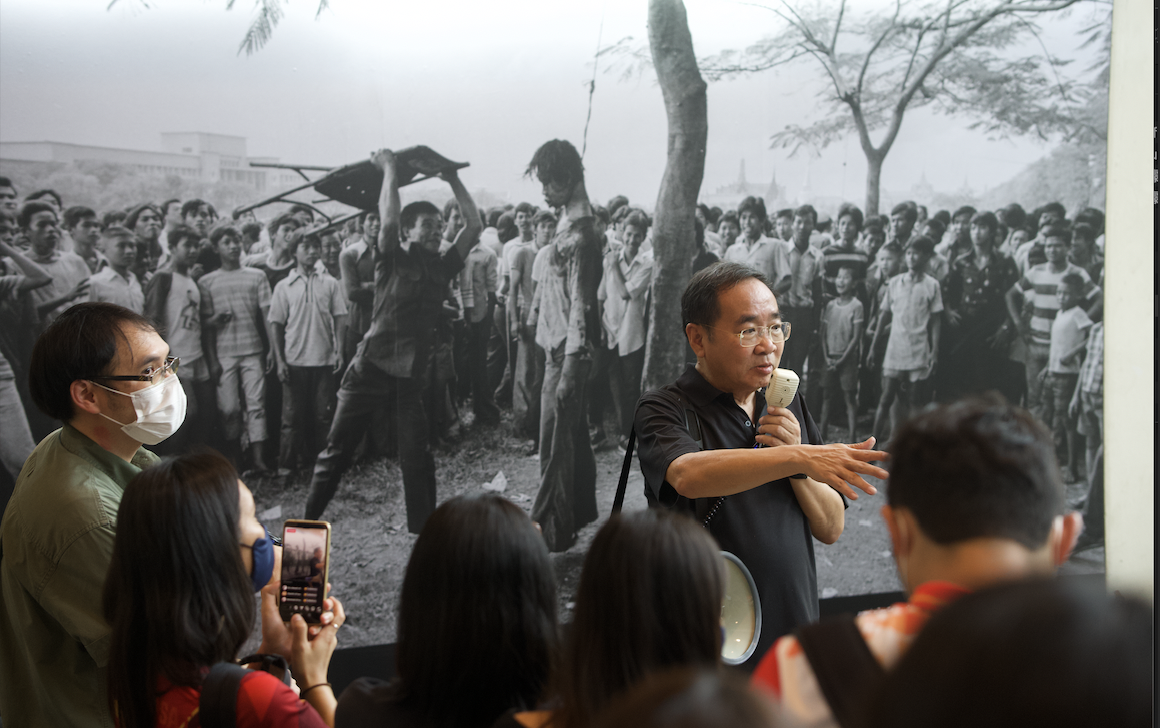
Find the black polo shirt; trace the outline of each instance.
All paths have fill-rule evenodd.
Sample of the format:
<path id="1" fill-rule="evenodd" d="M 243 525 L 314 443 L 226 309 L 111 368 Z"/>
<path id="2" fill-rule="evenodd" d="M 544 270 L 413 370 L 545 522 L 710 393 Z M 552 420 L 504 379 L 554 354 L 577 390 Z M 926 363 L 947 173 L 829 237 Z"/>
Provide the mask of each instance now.
<path id="1" fill-rule="evenodd" d="M 751 672 L 776 639 L 818 618 L 818 598 L 813 541 L 807 518 L 797 501 L 787 477 L 725 498 L 710 520 L 708 528 L 723 549 L 737 555 L 752 573 L 761 603 L 762 625 L 758 648 L 743 667 Z M 687 513 L 702 523 L 718 499 L 714 498 L 686 499 L 664 480 L 669 466 L 679 456 L 704 449 L 754 448 L 757 424 L 734 400 L 732 395 L 712 387 L 692 365 L 673 384 L 645 393 L 638 403 L 635 420 L 646 497 L 651 507 L 662 506 Z M 821 433 L 799 396 L 789 406 L 801 425 L 802 444 L 822 444 Z M 755 411 L 760 415 L 767 408 L 763 389 L 756 393 Z M 695 411 L 697 424 L 686 424 L 686 408 Z M 701 445 L 690 430 L 700 427 Z"/>

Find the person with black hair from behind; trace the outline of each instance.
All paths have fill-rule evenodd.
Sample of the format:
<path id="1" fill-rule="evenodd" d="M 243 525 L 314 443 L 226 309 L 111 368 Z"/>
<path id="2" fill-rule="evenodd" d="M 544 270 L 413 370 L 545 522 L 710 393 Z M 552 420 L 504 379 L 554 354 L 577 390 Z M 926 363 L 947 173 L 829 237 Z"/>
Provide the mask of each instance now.
<path id="1" fill-rule="evenodd" d="M 593 728 L 774 728 L 793 725 L 782 718 L 782 711 L 771 701 L 747 685 L 743 677 L 735 672 L 702 668 L 681 667 L 655 674 L 647 678 L 627 693 L 613 701 L 593 722 Z"/>
<path id="2" fill-rule="evenodd" d="M 704 528 L 680 515 L 659 508 L 614 515 L 599 529 L 586 555 L 578 587 L 573 621 L 551 684 L 545 710 L 515 713 L 496 723 L 496 728 L 536 727 L 586 728 L 605 707 L 653 673 L 676 667 L 720 668 L 722 643 L 721 606 L 725 593 L 725 566 L 716 541 Z"/>
<path id="3" fill-rule="evenodd" d="M 423 401 L 424 390 L 418 384 L 431 370 L 434 343 L 433 334 L 442 313 L 443 301 L 451 278 L 459 272 L 470 249 L 478 243 L 483 226 L 474 202 L 454 170 L 439 175 L 450 185 L 466 223 L 451 245 L 439 253 L 441 226 L 439 209 L 429 202 L 417 201 L 402 207 L 399 197 L 398 163 L 392 150 L 384 149 L 374 153 L 371 161 L 384 172 L 380 210 L 382 225 L 375 255 L 375 286 L 372 322 L 344 375 L 325 450 L 318 457 L 305 510 L 307 519 L 319 519 L 337 489 L 339 480 L 350 463 L 360 434 L 367 429 L 374 412 L 390 402 L 396 418 L 409 531 L 418 533 L 436 506 L 435 462 L 430 450 L 428 423 Z"/>
<path id="4" fill-rule="evenodd" d="M 287 658 L 298 683 L 299 692 L 261 668 L 242 674 L 233 694 L 236 724 L 260 728 L 333 726 L 335 698 L 327 680 L 328 667 L 345 614 L 336 597 L 325 598 L 319 624 L 309 626 L 300 614 L 283 624 L 278 608 L 279 581 L 270 582 L 281 558 L 268 532 L 256 518 L 253 496 L 224 457 L 210 450 L 166 459 L 136 475 L 125 488 L 101 603 L 103 616 L 110 624 L 107 707 L 120 728 L 175 728 L 192 724 L 210 726 L 210 717 L 220 706 L 207 691 L 212 667 L 219 663 L 233 663 L 254 627 L 253 592 L 261 590 L 261 643 L 257 654 Z"/>
<path id="5" fill-rule="evenodd" d="M 485 728 L 508 710 L 529 710 L 539 703 L 557 651 L 556 586 L 550 557 L 538 530 L 521 508 L 496 494 L 453 497 L 439 506 L 425 524 L 407 564 L 399 604 L 395 678 L 389 684 L 375 678 L 359 678 L 341 694 L 335 724 L 341 728 L 383 726 Z"/>
<path id="6" fill-rule="evenodd" d="M 1154 724 L 1154 616 L 1152 606 L 1139 598 L 1108 595 L 1103 584 L 1068 583 L 1061 580 L 1040 580 L 1004 585 L 965 597 L 934 616 L 886 681 L 871 708 L 866 724 L 874 728 L 916 728 L 936 725 L 942 728 L 1021 728 L 1025 726 L 1146 728 Z"/>
<path id="7" fill-rule="evenodd" d="M 989 398 L 969 399 L 925 411 L 902 426 L 890 448 L 890 475 L 882 514 L 891 535 L 894 560 L 909 601 L 804 628 L 778 641 L 762 659 L 753 677 L 753 683 L 774 693 L 794 717 L 809 726 L 849 726 L 850 714 L 859 715 L 886 670 L 893 668 L 932 614 L 971 591 L 1006 581 L 1049 575 L 1068 558 L 1083 524 L 1079 514 L 1068 510 L 1049 432 L 1027 412 L 993 395 Z M 824 640 L 840 627 L 845 638 L 838 646 Z M 956 653 L 946 653 L 943 659 L 956 660 Z"/>

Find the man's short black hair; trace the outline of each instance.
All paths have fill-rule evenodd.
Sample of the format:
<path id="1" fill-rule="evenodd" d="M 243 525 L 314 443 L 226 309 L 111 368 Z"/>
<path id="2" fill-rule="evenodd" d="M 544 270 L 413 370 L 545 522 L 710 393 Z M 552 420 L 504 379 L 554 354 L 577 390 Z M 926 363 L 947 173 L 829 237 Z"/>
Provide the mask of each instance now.
<path id="1" fill-rule="evenodd" d="M 301 203 L 297 203 L 290 206 L 289 212 L 292 216 L 298 213 L 303 212 L 307 214 L 312 222 L 315 217 L 315 213 L 313 209 Z"/>
<path id="2" fill-rule="evenodd" d="M 534 154 L 525 172 L 525 176 L 571 185 L 582 181 L 584 169 L 580 155 L 572 144 L 566 140 L 554 139 L 543 144 Z"/>
<path id="3" fill-rule="evenodd" d="M 1096 237 L 1103 232 L 1105 221 L 1105 214 L 1100 210 L 1093 207 L 1087 207 L 1075 215 L 1075 223 L 1087 223 L 1095 232 Z"/>
<path id="4" fill-rule="evenodd" d="M 10 178 L 4 176 L 0 176 L 0 187 L 4 187 L 11 188 L 15 194 L 16 190 L 17 191 L 15 186 L 12 182 Z"/>
<path id="5" fill-rule="evenodd" d="M 974 216 L 977 211 L 975 208 L 969 205 L 964 205 L 959 208 L 953 213 L 952 220 L 956 220 L 965 216 L 968 221 Z"/>
<path id="6" fill-rule="evenodd" d="M 1021 229 L 1027 224 L 1027 214 L 1023 207 L 1017 203 L 1011 203 L 1000 210 L 999 214 L 1005 224 L 1012 229 Z"/>
<path id="7" fill-rule="evenodd" d="M 277 216 L 268 224 L 267 229 L 271 239 L 277 235 L 278 231 L 282 225 L 288 222 L 292 222 L 296 228 L 301 226 L 301 222 L 288 211 Z"/>
<path id="8" fill-rule="evenodd" d="M 82 219 L 89 218 L 97 219 L 95 211 L 88 207 L 84 206 L 73 206 L 64 211 L 62 225 L 65 229 L 72 230 Z"/>
<path id="9" fill-rule="evenodd" d="M 912 224 L 917 221 L 918 212 L 917 205 L 909 201 L 905 201 L 896 205 L 891 211 L 891 215 L 903 214 L 906 221 Z"/>
<path id="10" fill-rule="evenodd" d="M 804 204 L 795 209 L 794 213 L 794 217 L 804 217 L 809 216 L 813 224 L 816 225 L 818 217 L 816 209 L 812 205 Z"/>
<path id="11" fill-rule="evenodd" d="M 1072 241 L 1072 234 L 1070 228 L 1065 224 L 1058 222 L 1053 222 L 1045 230 L 1043 236 L 1044 241 L 1053 238 L 1062 239 L 1066 245 L 1070 246 Z"/>
<path id="12" fill-rule="evenodd" d="M 216 248 L 223 238 L 227 236 L 231 236 L 240 242 L 242 238 L 242 234 L 237 227 L 231 224 L 223 224 L 214 228 L 210 233 L 210 243 Z M 255 223 L 249 224 L 257 226 L 258 233 L 261 227 Z"/>
<path id="13" fill-rule="evenodd" d="M 318 247 L 321 251 L 322 243 L 321 236 L 315 231 L 310 231 L 302 229 L 298 229 L 291 233 L 287 238 L 287 251 L 290 256 L 296 256 L 298 248 L 303 244 Z"/>
<path id="14" fill-rule="evenodd" d="M 178 198 L 171 198 L 161 203 L 160 208 L 163 218 L 167 213 L 168 209 L 171 204 L 176 203 L 181 203 L 181 200 Z"/>
<path id="15" fill-rule="evenodd" d="M 723 213 L 718 221 L 718 226 L 722 225 L 726 222 L 730 222 L 740 228 L 739 217 L 736 211 L 730 210 Z"/>
<path id="16" fill-rule="evenodd" d="M 181 210 L 181 217 L 184 218 L 192 214 L 197 214 L 201 207 L 204 206 L 212 209 L 208 202 L 197 198 L 194 198 L 183 203 Z"/>
<path id="17" fill-rule="evenodd" d="M 756 279 L 769 287 L 769 281 L 757 270 L 748 266 L 733 262 L 716 262 L 698 272 L 692 277 L 683 294 L 681 302 L 682 328 L 690 323 L 706 326 L 711 326 L 715 324 L 720 315 L 719 295 L 748 279 Z"/>
<path id="18" fill-rule="evenodd" d="M 251 221 L 241 225 L 241 231 L 243 235 L 255 241 L 259 240 L 260 238 L 262 227 L 260 223 Z"/>
<path id="19" fill-rule="evenodd" d="M 946 230 L 946 227 L 941 220 L 935 217 L 931 217 L 924 222 L 924 226 L 929 229 L 934 238 L 941 238 L 944 234 Z"/>
<path id="20" fill-rule="evenodd" d="M 1095 230 L 1090 224 L 1083 222 L 1077 222 L 1072 228 L 1072 232 L 1073 244 L 1077 238 L 1090 243 L 1094 242 L 1097 236 Z"/>
<path id="21" fill-rule="evenodd" d="M 843 216 L 850 216 L 857 230 L 861 231 L 864 221 L 864 217 L 862 212 L 859 207 L 851 203 L 845 203 L 841 205 L 835 218 L 836 221 L 840 221 Z"/>
<path id="22" fill-rule="evenodd" d="M 743 214 L 748 213 L 755 215 L 764 223 L 767 219 L 767 213 L 765 204 L 763 199 L 755 196 L 749 196 L 742 200 L 737 209 L 737 214 L 739 219 Z"/>
<path id="23" fill-rule="evenodd" d="M 38 200 L 47 197 L 51 197 L 55 202 L 58 209 L 63 209 L 63 202 L 61 197 L 54 189 L 45 188 L 30 193 L 25 197 L 25 201 L 28 202 Z"/>
<path id="24" fill-rule="evenodd" d="M 911 238 L 906 244 L 905 249 L 912 249 L 921 254 L 928 257 L 933 256 L 935 246 L 933 241 L 929 238 L 925 236 L 920 235 Z"/>
<path id="25" fill-rule="evenodd" d="M 428 201 L 421 200 L 410 203 L 403 208 L 400 214 L 400 234 L 405 234 L 405 232 L 413 228 L 419 216 L 425 214 L 440 216 L 440 211 L 434 204 Z"/>
<path id="26" fill-rule="evenodd" d="M 106 370 L 116 356 L 118 342 L 128 342 L 122 327 L 128 325 L 147 331 L 157 331 L 156 326 L 146 318 L 129 309 L 105 302 L 75 304 L 59 315 L 38 338 L 32 349 L 29 368 L 29 389 L 33 401 L 40 410 L 50 417 L 66 423 L 73 418 L 74 411 L 70 388 L 73 382 L 111 373 Z"/>
<path id="27" fill-rule="evenodd" d="M 526 202 L 522 202 L 515 206 L 514 210 L 514 214 L 523 213 L 530 216 L 535 214 L 535 207 L 530 203 Z"/>
<path id="28" fill-rule="evenodd" d="M 1082 294 L 1086 283 L 1080 272 L 1076 271 L 1072 271 L 1065 274 L 1060 280 L 1058 285 L 1061 287 L 1067 287 L 1074 288 L 1078 293 Z"/>
<path id="29" fill-rule="evenodd" d="M 146 210 L 152 210 L 158 217 L 159 223 L 163 216 L 162 212 L 152 203 L 142 203 L 131 210 L 128 214 L 125 220 L 125 226 L 131 229 L 135 229 L 137 225 L 138 219 Z"/>
<path id="30" fill-rule="evenodd" d="M 176 247 L 184 238 L 191 238 L 196 241 L 200 241 L 202 235 L 194 228 L 185 224 L 179 224 L 169 231 L 166 236 L 166 242 L 170 250 Z"/>
<path id="31" fill-rule="evenodd" d="M 544 223 L 551 223 L 554 227 L 557 223 L 557 217 L 549 210 L 542 210 L 534 216 L 532 223 L 534 227 Z"/>
<path id="32" fill-rule="evenodd" d="M 635 210 L 627 216 L 624 221 L 625 225 L 633 225 L 647 232 L 647 231 L 651 224 L 648 215 L 639 210 Z"/>
<path id="33" fill-rule="evenodd" d="M 794 216 L 794 208 L 784 208 L 777 211 L 776 215 L 776 219 L 788 219 L 792 221 L 792 219 Z"/>
<path id="34" fill-rule="evenodd" d="M 999 222 L 997 217 L 994 213 L 987 211 L 982 211 L 976 213 L 971 220 L 971 224 L 985 227 L 990 230 L 993 239 L 998 232 Z M 997 243 L 1002 241 L 992 240 Z"/>
<path id="35" fill-rule="evenodd" d="M 50 204 L 45 202 L 33 200 L 35 201 L 25 203 L 21 208 L 18 215 L 18 221 L 20 228 L 27 230 L 34 215 L 41 212 L 51 212 L 58 217 L 59 224 L 59 211 Z"/>
<path id="36" fill-rule="evenodd" d="M 904 507 L 914 515 L 923 533 L 940 545 L 984 537 L 1013 539 L 1029 549 L 1038 549 L 1046 543 L 1054 518 L 1065 511 L 1065 494 L 1050 432 L 1026 410 L 1007 403 L 999 394 L 991 393 L 928 409 L 906 422 L 890 447 L 891 455 L 887 496 L 891 507 Z"/>

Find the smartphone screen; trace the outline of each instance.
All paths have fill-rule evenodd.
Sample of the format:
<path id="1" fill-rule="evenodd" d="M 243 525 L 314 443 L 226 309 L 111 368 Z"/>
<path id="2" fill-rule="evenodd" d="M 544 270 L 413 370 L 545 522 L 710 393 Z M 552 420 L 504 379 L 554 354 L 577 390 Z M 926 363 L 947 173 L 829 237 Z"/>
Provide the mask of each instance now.
<path id="1" fill-rule="evenodd" d="M 308 623 L 318 623 L 324 610 L 323 603 L 328 576 L 330 541 L 330 523 L 323 521 L 289 520 L 284 524 L 281 569 L 280 578 L 281 582 L 279 606 L 282 619 L 287 622 L 295 614 L 301 614 Z"/>

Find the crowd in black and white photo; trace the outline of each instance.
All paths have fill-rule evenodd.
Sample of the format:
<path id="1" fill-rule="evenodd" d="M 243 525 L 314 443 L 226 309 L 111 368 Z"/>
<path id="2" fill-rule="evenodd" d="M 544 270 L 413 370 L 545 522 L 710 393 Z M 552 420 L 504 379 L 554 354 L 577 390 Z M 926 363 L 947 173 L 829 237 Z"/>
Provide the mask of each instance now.
<path id="1" fill-rule="evenodd" d="M 124 210 L 95 210 L 0 177 L 0 428 L 5 481 L 0 613 L 1 719 L 12 724 L 178 726 L 208 715 L 208 685 L 260 624 L 261 654 L 241 659 L 253 667 L 278 654 L 292 666 L 298 693 L 265 670 L 251 670 L 235 684 L 237 713 L 261 725 L 555 726 L 704 725 L 934 725 L 965 702 L 1000 707 L 1007 724 L 982 710 L 966 724 L 1026 725 L 1047 714 L 1136 725 L 1147 710 L 1147 606 L 1047 581 L 1074 551 L 1102 540 L 1103 212 L 1061 206 L 939 210 L 907 200 L 876 216 L 850 205 L 769 209 L 762 198 L 746 197 L 733 210 L 697 205 L 691 281 L 681 304 L 688 334 L 648 330 L 659 241 L 648 210 L 619 194 L 602 205 L 590 198 L 580 153 L 565 140 L 539 146 L 525 172 L 543 185 L 544 200 L 480 209 L 453 168 L 437 175 L 452 195 L 443 205 L 400 199 L 400 161 L 386 148 L 370 157 L 384 177 L 378 207 L 334 224 L 310 205 L 289 203 L 268 217 L 223 213 L 203 199 L 142 201 Z M 318 623 L 278 617 L 278 542 L 258 519 L 247 481 L 309 477 L 304 518 L 320 519 L 358 456 L 398 458 L 408 529 L 417 536 L 400 595 L 395 680 L 359 679 L 339 697 L 327 679 L 345 612 L 332 594 Z M 805 625 L 818 618 L 813 541 L 832 543 L 842 532 L 847 501 L 878 491 L 860 475 L 885 480 L 888 449 L 891 481 L 882 511 L 908 601 L 858 615 L 853 626 L 880 665 L 867 693 L 837 700 L 829 690 L 847 676 L 826 667 Z M 530 513 L 497 494 L 436 499 L 437 446 L 507 427 L 540 462 L 540 486 Z M 568 629 L 559 624 L 550 553 L 568 551 L 596 514 L 597 452 L 623 453 L 636 434 L 650 508 L 609 518 L 588 548 Z M 746 558 L 768 600 L 760 649 L 736 675 L 721 671 L 722 547 Z M 674 387 L 710 393 L 665 423 L 662 389 L 641 395 L 649 342 L 668 335 L 683 342 L 690 367 Z M 678 482 L 670 454 L 697 456 L 703 482 L 729 459 L 765 458 L 744 484 Z M 785 408 L 765 405 L 764 386 L 777 366 L 799 374 L 798 398 Z M 1021 680 L 1044 669 L 1072 702 L 1060 705 L 1020 693 Z M 923 678 L 944 669 L 950 644 L 965 678 L 932 681 L 930 705 L 913 697 Z M 980 683 L 984 698 L 962 696 L 973 678 L 1014 663 L 1027 670 Z M 1035 659 L 1074 642 L 1088 661 Z M 743 364 L 740 375 L 707 374 L 709 359 Z M 741 444 L 709 446 L 734 418 Z M 745 554 L 729 538 L 755 542 L 762 553 Z M 323 574 L 320 548 L 310 551 L 312 573 Z M 1050 622 L 1052 633 L 1012 626 Z M 814 459 L 845 468 L 826 475 Z M 732 397 L 714 387 L 737 380 Z"/>
<path id="2" fill-rule="evenodd" d="M 1102 327 L 1103 213 L 1093 208 L 1068 211 L 1055 202 L 1027 211 L 1016 202 L 998 210 L 929 210 L 924 205 L 903 201 L 888 214 L 867 216 L 854 204 L 820 212 L 810 205 L 767 211 L 764 200 L 749 196 L 732 210 L 698 206 L 695 271 L 719 259 L 749 264 L 769 280 L 795 340 L 781 365 L 800 374 L 803 392 L 828 441 L 856 442 L 865 433 L 889 443 L 892 428 L 920 405 L 993 388 L 1027 407 L 1052 429 L 1067 482 L 1088 479 L 1102 440 Z M 0 178 L 4 265 L 3 314 L 4 465 L 13 480 L 33 444 L 55 427 L 30 402 L 23 383 L 34 338 L 63 310 L 80 301 L 116 302 L 157 322 L 179 364 L 190 411 L 178 435 L 158 447 L 161 454 L 183 452 L 196 443 L 218 447 L 244 470 L 265 473 L 311 468 L 326 446 L 343 378 L 374 319 L 376 246 L 382 222 L 374 211 L 332 228 L 308 206 L 296 205 L 260 223 L 251 211 L 234 220 L 203 199 L 144 201 L 127 210 L 97 210 L 68 204 L 50 189 L 19 194 L 9 179 Z M 466 227 L 479 225 L 478 240 L 446 283 L 432 330 L 430 366 L 415 372 L 432 443 L 457 438 L 467 425 L 494 426 L 510 410 L 515 431 L 538 453 L 548 413 L 540 411 L 545 370 L 552 386 L 552 354 L 566 338 L 568 293 L 543 282 L 563 270 L 551 247 L 558 223 L 555 211 L 526 202 L 463 214 L 457 197 L 436 211 L 432 235 L 446 251 Z M 620 195 L 592 208 L 602 261 L 584 281 L 600 315 L 587 333 L 600 341 L 586 377 L 585 430 L 595 451 L 625 446 L 642 383 L 653 260 L 650 214 Z M 378 412 L 374 426 L 349 435 L 349 448 L 393 456 L 412 430 Z"/>

